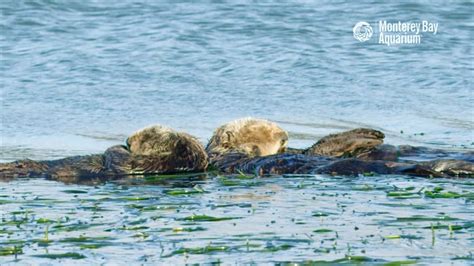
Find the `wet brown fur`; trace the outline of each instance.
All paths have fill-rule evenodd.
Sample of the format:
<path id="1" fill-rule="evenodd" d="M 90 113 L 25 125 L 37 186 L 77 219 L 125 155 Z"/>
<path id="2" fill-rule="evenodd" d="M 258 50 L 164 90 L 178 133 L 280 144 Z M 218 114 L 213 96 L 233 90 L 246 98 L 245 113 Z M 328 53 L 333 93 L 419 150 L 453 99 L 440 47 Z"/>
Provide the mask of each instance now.
<path id="1" fill-rule="evenodd" d="M 202 144 L 194 137 L 186 133 L 178 132 L 166 127 L 158 125 L 142 129 L 132 134 L 127 140 L 127 146 L 132 155 L 130 162 L 131 171 L 136 172 L 143 172 L 148 173 L 155 172 L 159 173 L 197 171 L 204 171 L 207 167 L 208 161 L 207 154 Z"/>
<path id="2" fill-rule="evenodd" d="M 304 154 L 309 155 L 315 155 L 335 157 L 352 157 L 361 156 L 362 154 L 370 151 L 383 143 L 384 135 L 382 132 L 376 130 L 365 128 L 359 128 L 352 130 L 336 134 L 332 134 L 321 139 L 308 149 L 304 151 Z"/>

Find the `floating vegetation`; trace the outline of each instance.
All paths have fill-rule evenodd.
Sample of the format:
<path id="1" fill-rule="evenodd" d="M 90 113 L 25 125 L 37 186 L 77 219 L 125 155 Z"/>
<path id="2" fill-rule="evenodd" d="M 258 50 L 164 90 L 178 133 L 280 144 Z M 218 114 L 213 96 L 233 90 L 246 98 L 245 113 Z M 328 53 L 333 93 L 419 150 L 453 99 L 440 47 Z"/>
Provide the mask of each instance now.
<path id="1" fill-rule="evenodd" d="M 335 213 L 323 211 L 316 211 L 314 212 L 313 212 L 312 216 L 317 217 L 326 217 L 332 215 L 338 215 Z"/>
<path id="2" fill-rule="evenodd" d="M 121 200 L 130 201 L 141 201 L 156 200 L 160 198 L 156 197 L 151 197 L 141 196 L 137 196 L 135 197 L 126 197 L 121 199 Z"/>
<path id="3" fill-rule="evenodd" d="M 181 219 L 181 220 L 188 221 L 207 222 L 225 221 L 226 220 L 241 219 L 238 217 L 215 217 L 204 215 L 193 215 L 186 217 Z"/>
<path id="4" fill-rule="evenodd" d="M 46 254 L 34 255 L 32 256 L 40 258 L 57 259 L 73 259 L 77 260 L 78 259 L 83 259 L 87 257 L 79 253 L 71 252 L 67 252 L 69 253 L 62 253 Z"/>
<path id="5" fill-rule="evenodd" d="M 437 187 L 433 189 L 434 190 L 424 192 L 425 196 L 431 198 L 440 198 L 447 199 L 451 198 L 455 199 L 460 198 L 464 198 L 472 200 L 474 200 L 474 192 L 465 193 L 461 193 L 450 191 L 444 191 L 444 189 L 440 187 Z"/>
<path id="6" fill-rule="evenodd" d="M 35 221 L 39 224 L 46 224 L 55 223 L 55 221 L 45 218 L 40 218 Z"/>
<path id="7" fill-rule="evenodd" d="M 447 225 L 441 224 L 437 224 L 430 226 L 422 227 L 425 229 L 446 229 L 450 231 L 456 231 L 460 230 L 474 227 L 474 223 L 471 224 L 467 223 L 464 225 L 453 225 L 449 224 Z"/>
<path id="8" fill-rule="evenodd" d="M 399 235 L 389 235 L 384 237 L 387 239 L 399 239 L 402 237 Z"/>
<path id="9" fill-rule="evenodd" d="M 253 179 L 257 177 L 258 176 L 252 175 L 248 175 L 239 170 L 237 170 L 238 174 L 238 175 L 235 176 L 235 178 L 242 179 Z"/>
<path id="10" fill-rule="evenodd" d="M 81 236 L 77 237 L 74 237 L 66 238 L 59 240 L 59 242 L 70 243 L 80 243 L 89 242 L 104 241 L 109 240 L 113 240 L 116 238 L 110 237 L 92 237 Z"/>
<path id="11" fill-rule="evenodd" d="M 446 216 L 433 217 L 429 217 L 421 215 L 413 215 L 415 216 L 407 217 L 400 217 L 396 218 L 396 221 L 401 222 L 417 222 L 436 221 L 454 221 L 459 219 L 452 217 L 445 215 Z"/>
<path id="12" fill-rule="evenodd" d="M 207 230 L 206 228 L 202 227 L 176 227 L 171 230 L 174 232 L 188 232 L 203 231 Z"/>
<path id="13" fill-rule="evenodd" d="M 166 190 L 164 192 L 165 194 L 174 196 L 179 195 L 187 195 L 205 193 L 205 191 L 201 188 L 197 186 L 196 186 L 191 189 L 184 189 Z"/>
<path id="14" fill-rule="evenodd" d="M 387 178 L 380 176 L 350 178 L 303 175 L 263 178 L 242 174 L 202 178 L 197 176 L 179 177 L 165 182 L 143 183 L 139 177 L 93 187 L 66 185 L 42 180 L 12 181 L 12 185 L 0 186 L 0 254 L 5 264 L 36 264 L 48 259 L 58 259 L 65 264 L 75 259 L 86 264 L 97 258 L 104 258 L 104 262 L 135 264 L 157 263 L 172 264 L 184 260 L 188 263 L 226 262 L 247 264 L 284 263 L 279 260 L 292 260 L 303 265 L 324 264 L 363 264 L 392 265 L 448 263 L 455 262 L 470 263 L 473 256 L 469 253 L 452 254 L 452 245 L 469 251 L 472 241 L 474 205 L 470 204 L 472 185 L 465 185 L 462 180 L 447 180 L 407 179 L 403 176 Z M 400 247 L 407 253 L 392 258 L 393 250 Z M 127 254 L 118 261 L 117 254 Z M 319 260 L 313 260 L 316 254 Z"/>
<path id="15" fill-rule="evenodd" d="M 258 181 L 252 177 L 252 178 L 243 177 L 239 175 L 240 176 L 230 177 L 218 177 L 218 179 L 217 179 L 221 185 L 226 186 L 232 186 L 251 187 L 260 185 L 264 184 L 260 181 Z"/>
<path id="16" fill-rule="evenodd" d="M 469 254 L 464 256 L 457 256 L 451 259 L 454 260 L 461 260 L 474 261 L 474 254 L 473 252 L 469 252 Z"/>
<path id="17" fill-rule="evenodd" d="M 210 254 L 218 252 L 224 252 L 229 250 L 230 248 L 226 246 L 204 246 L 206 247 L 198 248 L 181 248 L 172 252 L 171 254 L 162 257 L 170 257 L 175 255 L 188 254 L 194 254 L 192 255 L 201 254 Z"/>
<path id="18" fill-rule="evenodd" d="M 259 251 L 264 252 L 275 252 L 282 251 L 290 249 L 294 247 L 294 245 L 287 244 L 284 244 L 280 245 L 271 245 L 265 246 L 265 248 Z"/>
<path id="19" fill-rule="evenodd" d="M 391 191 L 388 191 L 387 194 L 388 197 L 392 197 L 400 199 L 405 199 L 418 198 L 422 196 L 422 192 L 424 189 L 424 187 L 423 187 L 417 191 L 416 192 L 415 187 L 411 186 L 410 187 L 402 188 L 395 187 L 395 190 Z"/>
<path id="20" fill-rule="evenodd" d="M 333 230 L 324 228 L 320 229 L 313 230 L 314 233 L 318 233 L 319 234 L 324 233 L 328 233 L 333 232 Z"/>
<path id="21" fill-rule="evenodd" d="M 168 174 L 156 175 L 152 175 L 144 177 L 144 180 L 147 182 L 159 182 L 172 180 L 179 179 L 187 179 L 189 178 L 206 176 L 210 173 L 205 172 L 207 173 L 193 173 L 185 174 L 187 173 L 179 174 Z"/>
<path id="22" fill-rule="evenodd" d="M 88 192 L 89 191 L 81 190 L 70 189 L 68 190 L 62 190 L 63 193 L 78 194 L 87 194 Z"/>
<path id="23" fill-rule="evenodd" d="M 0 256 L 4 256 L 13 255 L 23 254 L 23 251 L 22 246 L 16 246 L 16 245 L 14 246 L 0 247 Z"/>

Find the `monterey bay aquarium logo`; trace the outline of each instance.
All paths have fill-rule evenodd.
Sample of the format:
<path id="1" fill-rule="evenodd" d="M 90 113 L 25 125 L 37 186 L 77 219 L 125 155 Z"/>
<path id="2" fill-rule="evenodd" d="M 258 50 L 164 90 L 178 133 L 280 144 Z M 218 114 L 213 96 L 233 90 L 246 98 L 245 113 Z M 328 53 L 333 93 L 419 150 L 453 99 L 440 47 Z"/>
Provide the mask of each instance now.
<path id="1" fill-rule="evenodd" d="M 385 21 L 378 21 L 378 43 L 388 45 L 386 46 L 399 45 L 413 45 L 420 44 L 424 33 L 436 35 L 438 31 L 438 23 L 435 23 L 424 20 L 419 22 L 389 22 Z M 360 42 L 365 42 L 370 40 L 374 33 L 372 26 L 367 22 L 362 21 L 355 24 L 353 28 L 353 37 Z"/>

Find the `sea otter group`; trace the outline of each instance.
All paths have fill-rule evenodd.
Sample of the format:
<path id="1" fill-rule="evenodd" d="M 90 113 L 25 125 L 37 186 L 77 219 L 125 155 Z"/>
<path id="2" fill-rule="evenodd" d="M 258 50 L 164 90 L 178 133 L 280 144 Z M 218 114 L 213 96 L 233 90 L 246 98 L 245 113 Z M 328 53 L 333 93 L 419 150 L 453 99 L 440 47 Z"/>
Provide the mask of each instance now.
<path id="1" fill-rule="evenodd" d="M 103 180 L 111 180 L 133 175 L 166 174 L 192 172 L 203 172 L 211 168 L 225 174 L 240 173 L 248 173 L 262 176 L 280 174 L 322 174 L 339 175 L 378 174 L 398 174 L 431 177 L 474 177 L 474 152 L 463 153 L 408 146 L 383 145 L 384 134 L 377 130 L 360 128 L 324 137 L 307 149 L 295 149 L 287 147 L 288 133 L 276 124 L 262 119 L 245 118 L 230 122 L 216 129 L 206 148 L 193 136 L 159 125 L 145 128 L 134 133 L 126 141 L 126 145 L 111 146 L 102 154 L 70 157 L 58 160 L 42 161 L 23 160 L 0 164 L 0 181 L 24 177 L 41 177 L 68 182 Z M 433 160 L 420 162 L 407 159 L 419 156 L 433 158 Z"/>

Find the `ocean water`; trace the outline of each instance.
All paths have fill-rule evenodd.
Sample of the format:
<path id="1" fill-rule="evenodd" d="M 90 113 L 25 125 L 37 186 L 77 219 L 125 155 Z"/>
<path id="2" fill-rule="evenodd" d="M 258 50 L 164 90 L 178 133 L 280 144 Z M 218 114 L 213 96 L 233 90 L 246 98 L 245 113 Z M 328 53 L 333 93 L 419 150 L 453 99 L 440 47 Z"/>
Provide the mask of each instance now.
<path id="1" fill-rule="evenodd" d="M 225 122 L 247 116 L 266 118 L 275 121 L 290 132 L 290 147 L 307 147 L 326 134 L 359 127 L 371 127 L 386 132 L 386 143 L 420 145 L 447 149 L 474 150 L 474 104 L 473 75 L 474 5 L 472 1 L 393 1 L 387 4 L 376 1 L 296 1 L 292 3 L 157 3 L 153 1 L 54 1 L 50 0 L 18 1 L 0 1 L 1 92 L 0 161 L 24 159 L 50 159 L 101 152 L 109 146 L 122 143 L 130 133 L 145 126 L 158 123 L 191 133 L 206 143 L 215 128 Z M 338 177 L 320 176 L 282 176 L 271 178 L 206 176 L 169 180 L 155 177 L 87 186 L 40 180 L 18 180 L 0 183 L 0 264 L 22 265 L 43 263 L 77 265 L 107 263 L 119 265 L 142 264 L 150 265 L 195 263 L 250 264 L 320 261 L 339 263 L 363 262 L 377 264 L 389 262 L 432 264 L 470 264 L 474 259 L 474 193 L 472 180 L 434 180 L 401 176 Z M 378 43 L 378 20 L 413 22 L 425 20 L 439 24 L 437 34 L 423 33 L 421 44 L 388 46 Z M 359 20 L 369 22 L 375 31 L 371 40 L 362 43 L 354 39 L 352 29 Z"/>
<path id="2" fill-rule="evenodd" d="M 232 4 L 154 3 L 150 1 L 45 1 L 1 1 L 2 14 L 1 18 L 1 160 L 58 158 L 67 155 L 100 152 L 112 144 L 120 143 L 132 132 L 147 125 L 161 123 L 195 135 L 205 143 L 217 126 L 234 119 L 247 116 L 267 118 L 278 122 L 291 133 L 291 146 L 306 147 L 325 134 L 361 126 L 366 126 L 384 130 L 388 143 L 473 148 L 474 109 L 473 102 L 473 1 L 455 1 L 447 3 L 434 3 L 430 1 L 381 3 L 377 1 L 359 2 L 319 1 L 315 3 L 302 1 L 289 4 Z M 429 20 L 440 24 L 437 35 L 425 34 L 420 45 L 387 46 L 377 43 L 377 38 L 361 43 L 352 37 L 352 28 L 357 21 L 368 21 L 376 29 L 379 19 L 391 22 Z"/>

